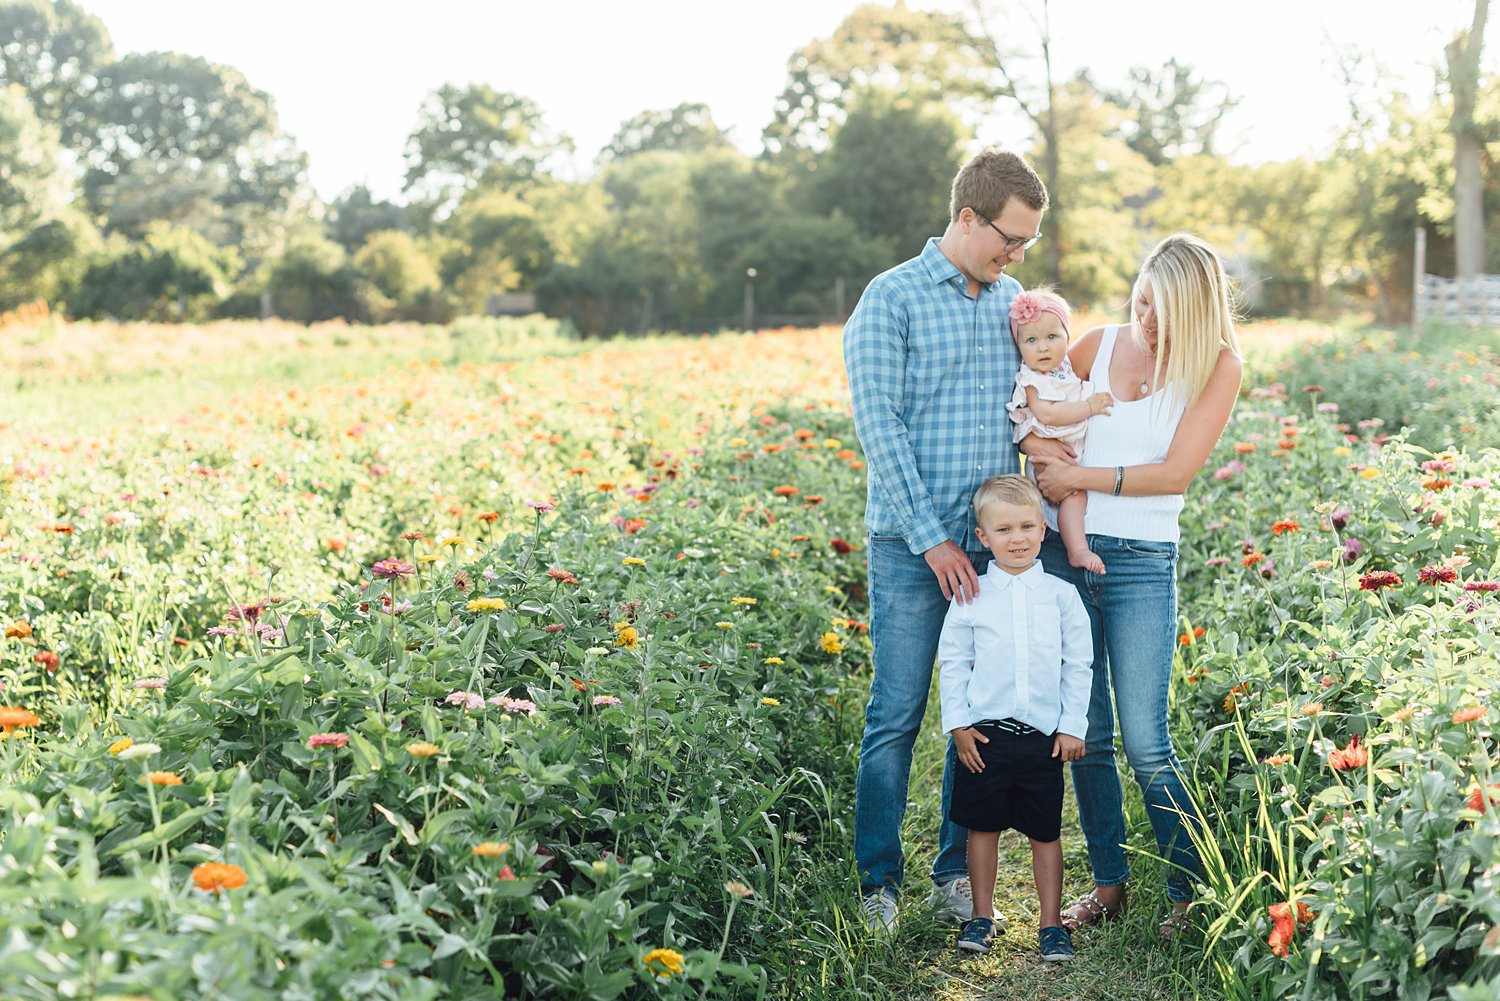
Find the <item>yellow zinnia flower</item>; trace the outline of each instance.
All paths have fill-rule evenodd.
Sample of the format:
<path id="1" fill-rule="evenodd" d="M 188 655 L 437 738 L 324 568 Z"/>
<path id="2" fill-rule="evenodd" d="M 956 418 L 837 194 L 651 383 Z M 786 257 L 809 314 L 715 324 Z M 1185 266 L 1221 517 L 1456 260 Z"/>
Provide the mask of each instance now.
<path id="1" fill-rule="evenodd" d="M 476 598 L 468 601 L 466 606 L 469 611 L 497 611 L 507 609 L 507 603 L 504 599 L 496 598 Z"/>
<path id="2" fill-rule="evenodd" d="M 644 559 L 636 557 L 626 557 L 622 559 L 622 565 L 627 566 L 644 566 L 646 561 Z"/>
<path id="3" fill-rule="evenodd" d="M 413 742 L 405 746 L 408 753 L 415 757 L 421 758 L 425 758 L 433 756 L 439 753 L 440 749 L 438 745 L 427 742 Z"/>
<path id="4" fill-rule="evenodd" d="M 133 739 L 127 736 L 119 739 L 111 744 L 108 750 L 109 754 L 116 755 L 130 747 L 134 744 Z"/>
<path id="5" fill-rule="evenodd" d="M 836 654 L 842 651 L 843 645 L 837 633 L 831 631 L 823 633 L 820 637 L 820 644 L 825 653 Z"/>
<path id="6" fill-rule="evenodd" d="M 767 665 L 783 665 L 785 661 L 781 658 L 772 656 L 764 659 L 763 663 Z"/>
<path id="7" fill-rule="evenodd" d="M 774 707 L 778 707 L 782 704 L 778 699 L 771 697 L 763 697 L 760 701 L 762 705 Z"/>
<path id="8" fill-rule="evenodd" d="M 666 978 L 675 975 L 681 975 L 685 972 L 684 958 L 682 954 L 674 950 L 666 948 L 656 948 L 644 955 L 641 960 L 648 970 L 659 977 Z"/>

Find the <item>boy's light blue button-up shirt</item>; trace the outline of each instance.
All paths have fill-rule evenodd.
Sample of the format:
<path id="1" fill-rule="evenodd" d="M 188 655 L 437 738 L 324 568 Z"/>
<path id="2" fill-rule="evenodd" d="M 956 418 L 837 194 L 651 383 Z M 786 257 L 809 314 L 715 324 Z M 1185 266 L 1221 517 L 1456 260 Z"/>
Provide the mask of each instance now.
<path id="1" fill-rule="evenodd" d="M 1059 732 L 1085 739 L 1092 682 L 1093 647 L 1091 625 L 1081 598 L 1072 585 L 1045 572 L 1040 561 L 1018 576 L 1009 574 L 991 562 L 972 604 L 951 603 L 941 633 L 938 652 L 943 729 L 947 733 L 983 720 L 1015 718 L 1048 735 Z"/>
<path id="2" fill-rule="evenodd" d="M 866 519 L 871 535 L 900 536 L 917 555 L 949 539 L 970 553 L 979 551 L 971 499 L 981 483 L 990 476 L 1020 471 L 1006 407 L 1021 360 L 1008 328 L 1010 303 L 1022 286 L 1008 275 L 981 287 L 977 300 L 967 295 L 967 279 L 939 248 L 940 239 L 932 238 L 920 255 L 872 279 L 844 329 L 843 348 L 857 433 L 866 454 L 869 483 Z"/>

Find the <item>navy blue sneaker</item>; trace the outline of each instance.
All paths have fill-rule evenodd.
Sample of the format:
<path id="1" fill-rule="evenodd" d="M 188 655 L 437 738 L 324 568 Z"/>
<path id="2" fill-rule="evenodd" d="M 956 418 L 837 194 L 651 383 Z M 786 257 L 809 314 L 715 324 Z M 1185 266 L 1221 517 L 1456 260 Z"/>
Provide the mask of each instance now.
<path id="1" fill-rule="evenodd" d="M 1039 934 L 1039 941 L 1041 957 L 1045 962 L 1071 962 L 1076 956 L 1069 932 L 1060 925 L 1041 928 Z"/>
<path id="2" fill-rule="evenodd" d="M 996 928 L 995 921 L 989 918 L 975 917 L 963 923 L 957 941 L 958 948 L 968 951 L 979 953 L 987 952 L 993 941 Z"/>

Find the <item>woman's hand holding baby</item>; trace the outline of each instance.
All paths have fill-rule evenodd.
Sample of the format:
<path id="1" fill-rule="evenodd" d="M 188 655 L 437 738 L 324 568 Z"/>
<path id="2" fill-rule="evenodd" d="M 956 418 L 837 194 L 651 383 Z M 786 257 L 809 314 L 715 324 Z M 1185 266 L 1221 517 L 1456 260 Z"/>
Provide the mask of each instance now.
<path id="1" fill-rule="evenodd" d="M 1108 392 L 1101 391 L 1090 396 L 1088 400 L 1090 416 L 1107 415 L 1114 402 L 1112 395 Z"/>

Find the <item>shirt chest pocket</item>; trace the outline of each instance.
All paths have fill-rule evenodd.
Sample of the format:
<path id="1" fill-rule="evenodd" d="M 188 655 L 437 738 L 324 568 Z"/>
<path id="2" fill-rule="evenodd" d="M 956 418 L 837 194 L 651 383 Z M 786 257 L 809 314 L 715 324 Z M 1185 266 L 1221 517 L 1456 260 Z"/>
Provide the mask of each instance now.
<path id="1" fill-rule="evenodd" d="M 1033 605 L 1028 616 L 1028 636 L 1029 658 L 1034 668 L 1052 673 L 1060 671 L 1062 652 L 1060 611 L 1051 601 Z"/>

